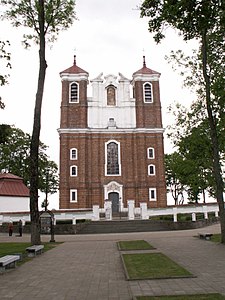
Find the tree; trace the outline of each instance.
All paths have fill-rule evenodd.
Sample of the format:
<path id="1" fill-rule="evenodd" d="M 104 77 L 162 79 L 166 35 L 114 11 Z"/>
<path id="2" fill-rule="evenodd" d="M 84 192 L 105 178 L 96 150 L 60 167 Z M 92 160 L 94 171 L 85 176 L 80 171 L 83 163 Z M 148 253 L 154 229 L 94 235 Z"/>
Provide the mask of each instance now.
<path id="1" fill-rule="evenodd" d="M 1 68 L 1 73 L 4 68 L 11 68 L 11 64 L 10 61 L 11 57 L 11 53 L 8 52 L 7 47 L 11 45 L 10 44 L 9 41 L 0 41 L 0 50 Z M 4 73 L 0 74 L 0 86 L 2 86 L 8 83 L 8 80 L 9 74 L 2 74 Z M 1 96 L 0 98 L 0 109 L 4 109 L 5 105 L 3 102 Z"/>
<path id="2" fill-rule="evenodd" d="M 180 176 L 179 179 L 183 184 L 185 186 L 191 200 L 197 202 L 199 194 L 202 193 L 204 200 L 206 191 L 215 198 L 215 179 L 212 172 L 213 166 L 213 155 L 210 140 L 210 131 L 208 122 L 204 115 L 202 116 L 196 107 L 196 103 L 193 103 L 188 109 L 178 104 L 174 108 L 171 104 L 170 109 L 175 118 L 175 123 L 171 126 L 168 127 L 168 137 L 172 139 L 173 143 L 177 150 L 180 156 L 182 156 L 183 160 L 179 162 L 185 169 L 183 180 Z M 217 129 L 220 149 L 220 157 L 222 162 L 224 162 L 225 154 L 225 134 L 224 129 L 219 125 Z M 187 166 L 185 167 L 184 162 Z"/>
<path id="3" fill-rule="evenodd" d="M 47 66 L 46 57 L 46 41 L 55 41 L 58 34 L 61 31 L 68 28 L 73 22 L 75 18 L 75 0 L 42 0 L 30 1 L 22 0 L 18 1 L 14 0 L 0 0 L 5 5 L 7 5 L 6 15 L 15 27 L 21 26 L 31 29 L 31 33 L 24 36 L 26 46 L 29 46 L 29 40 L 35 41 L 39 46 L 39 71 L 35 105 L 33 127 L 30 150 L 30 202 L 31 224 L 31 244 L 40 244 L 40 229 L 38 205 L 38 178 L 39 180 L 38 168 L 39 142 L 41 126 L 41 111 L 44 87 Z"/>
<path id="4" fill-rule="evenodd" d="M 213 169 L 216 185 L 216 196 L 219 207 L 221 230 L 221 242 L 225 244 L 225 215 L 223 194 L 224 188 L 220 161 L 219 144 L 217 130 L 217 119 L 221 117 L 220 113 L 224 115 L 224 92 L 221 85 L 224 79 L 218 73 L 217 51 L 221 54 L 223 63 L 221 69 L 224 64 L 224 33 L 225 25 L 224 2 L 221 0 L 216 1 L 212 0 L 191 0 L 187 1 L 179 0 L 159 0 L 157 1 L 145 0 L 141 7 L 141 16 L 149 17 L 149 31 L 156 33 L 154 37 L 156 42 L 160 42 L 164 36 L 164 29 L 168 26 L 178 29 L 180 33 L 186 41 L 193 39 L 197 39 L 200 45 L 199 52 L 199 57 L 201 65 L 201 71 L 204 85 L 201 94 L 205 104 L 210 131 L 210 137 L 213 156 Z M 214 101 L 218 104 L 218 109 L 214 110 Z"/>
<path id="5" fill-rule="evenodd" d="M 174 153 L 165 155 L 165 170 L 166 184 L 168 188 L 168 191 L 172 193 L 171 194 L 174 200 L 175 204 L 175 205 L 182 204 L 183 204 L 184 200 L 184 196 L 183 194 L 185 189 L 183 184 L 181 183 L 180 178 L 180 172 L 183 168 L 182 167 L 183 163 L 183 159 L 179 153 L 178 152 L 174 152 Z"/>
<path id="6" fill-rule="evenodd" d="M 10 134 L 10 129 L 11 129 L 10 125 L 5 124 L 1 124 L 0 127 L 0 144 L 5 144 L 7 142 L 9 134 Z"/>
<path id="7" fill-rule="evenodd" d="M 25 184 L 30 188 L 30 171 L 29 173 L 30 146 L 31 136 L 25 133 L 20 129 L 16 128 L 13 126 L 2 124 L 0 126 L 0 130 L 2 126 L 7 127 L 8 130 L 7 139 L 4 143 L 0 143 L 0 170 L 7 170 L 7 171 L 23 178 Z M 48 187 L 48 193 L 51 194 L 55 193 L 58 189 L 58 168 L 55 162 L 50 160 L 46 153 L 47 146 L 40 142 L 39 153 L 39 183 L 38 188 L 41 192 L 45 192 Z M 48 170 L 48 186 L 46 187 L 45 175 Z"/>

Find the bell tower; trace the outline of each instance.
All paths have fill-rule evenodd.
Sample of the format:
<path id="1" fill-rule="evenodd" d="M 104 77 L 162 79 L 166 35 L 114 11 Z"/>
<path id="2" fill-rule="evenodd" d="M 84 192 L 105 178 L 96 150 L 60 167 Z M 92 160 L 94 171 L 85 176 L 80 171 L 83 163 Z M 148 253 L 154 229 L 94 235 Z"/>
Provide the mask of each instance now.
<path id="1" fill-rule="evenodd" d="M 86 179 L 80 174 L 85 174 L 86 167 L 85 154 L 86 144 L 85 139 L 80 138 L 80 131 L 87 129 L 87 117 L 88 113 L 87 94 L 88 77 L 89 73 L 77 66 L 76 61 L 76 56 L 74 56 L 74 62 L 71 67 L 61 72 L 60 75 L 62 82 L 62 89 L 61 112 L 60 127 L 59 131 L 60 135 L 60 181 L 59 185 L 60 199 L 60 208 L 68 208 L 87 207 L 86 199 L 87 201 L 86 195 L 79 194 L 79 203 L 77 203 L 77 186 L 81 186 L 82 190 L 85 190 Z"/>
<path id="2" fill-rule="evenodd" d="M 160 73 L 157 72 L 146 67 L 145 56 L 143 56 L 143 67 L 139 70 L 133 73 L 133 82 L 132 80 L 133 86 L 134 97 L 136 100 L 136 128 L 162 128 L 161 107 L 160 99 L 159 82 Z"/>
<path id="3" fill-rule="evenodd" d="M 76 65 L 76 56 L 74 56 L 74 62 L 73 66 L 61 72 L 60 75 L 62 82 L 62 90 L 61 113 L 61 117 L 60 128 L 87 128 L 87 90 L 88 78 L 89 74 L 87 72 Z"/>

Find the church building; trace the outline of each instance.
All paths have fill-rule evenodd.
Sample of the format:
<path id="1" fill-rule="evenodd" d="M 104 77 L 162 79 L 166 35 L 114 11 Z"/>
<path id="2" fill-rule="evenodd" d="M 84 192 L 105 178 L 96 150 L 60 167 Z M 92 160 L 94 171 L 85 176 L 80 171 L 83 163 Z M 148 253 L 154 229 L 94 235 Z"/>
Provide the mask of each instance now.
<path id="1" fill-rule="evenodd" d="M 61 118 L 59 131 L 60 143 L 60 192 L 59 209 L 80 209 L 91 208 L 96 205 L 103 209 L 106 201 L 111 201 L 113 213 L 125 210 L 129 200 L 134 200 L 135 207 L 140 207 L 140 203 L 147 203 L 147 208 L 167 207 L 164 167 L 164 158 L 163 135 L 159 83 L 160 73 L 152 70 L 146 66 L 145 57 L 143 57 L 143 65 L 141 69 L 133 73 L 132 80 L 118 72 L 118 76 L 111 74 L 103 76 L 103 72 L 90 81 L 92 88 L 92 97 L 87 97 L 87 89 L 89 82 L 89 73 L 77 66 L 76 57 L 74 57 L 74 65 L 60 73 L 62 84 Z"/>

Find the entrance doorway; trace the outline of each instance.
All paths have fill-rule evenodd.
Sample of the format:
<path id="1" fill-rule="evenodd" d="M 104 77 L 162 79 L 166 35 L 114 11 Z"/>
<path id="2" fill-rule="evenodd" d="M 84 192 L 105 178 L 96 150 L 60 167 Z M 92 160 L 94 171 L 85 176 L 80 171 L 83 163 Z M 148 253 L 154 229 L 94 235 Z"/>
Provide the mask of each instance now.
<path id="1" fill-rule="evenodd" d="M 108 199 L 111 201 L 112 205 L 112 214 L 120 213 L 119 212 L 119 204 L 120 206 L 119 199 L 119 194 L 116 192 L 112 192 L 108 194 Z"/>

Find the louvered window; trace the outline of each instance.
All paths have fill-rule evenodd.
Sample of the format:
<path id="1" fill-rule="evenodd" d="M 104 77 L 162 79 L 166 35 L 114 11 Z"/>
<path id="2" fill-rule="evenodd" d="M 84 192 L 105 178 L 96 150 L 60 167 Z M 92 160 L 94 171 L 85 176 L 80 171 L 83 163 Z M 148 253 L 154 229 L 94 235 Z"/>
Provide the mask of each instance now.
<path id="1" fill-rule="evenodd" d="M 148 103 L 152 103 L 153 101 L 152 88 L 152 84 L 148 83 L 147 82 L 144 86 L 144 102 Z"/>
<path id="2" fill-rule="evenodd" d="M 78 84 L 74 82 L 70 85 L 70 102 L 75 102 L 75 103 L 79 102 L 78 99 Z"/>

